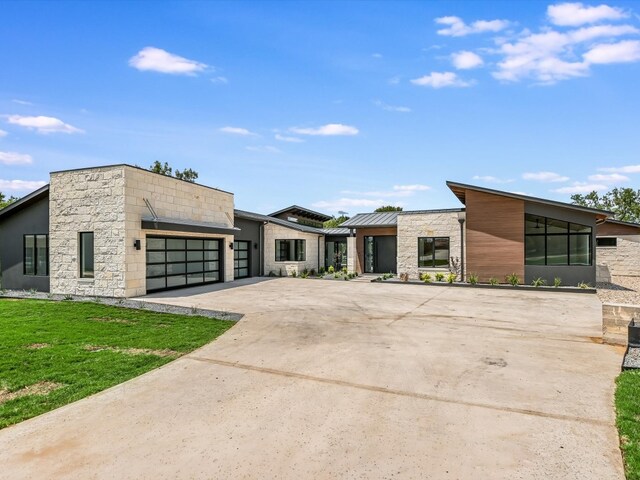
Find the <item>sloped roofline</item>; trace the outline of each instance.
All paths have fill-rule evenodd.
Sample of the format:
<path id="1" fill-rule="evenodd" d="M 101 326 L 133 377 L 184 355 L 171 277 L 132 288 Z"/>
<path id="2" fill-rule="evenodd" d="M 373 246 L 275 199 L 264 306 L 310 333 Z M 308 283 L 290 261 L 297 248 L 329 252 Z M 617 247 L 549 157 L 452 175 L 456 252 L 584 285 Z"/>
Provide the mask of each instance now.
<path id="1" fill-rule="evenodd" d="M 14 202 L 2 209 L 0 209 L 0 219 L 5 216 L 16 212 L 48 196 L 49 192 L 49 183 Z"/>
<path id="2" fill-rule="evenodd" d="M 332 217 L 328 215 L 300 206 L 294 204 L 290 206 L 269 214 L 269 216 L 275 216 L 283 213 L 290 212 L 294 212 L 297 210 L 304 213 L 309 215 L 309 218 L 317 217 L 314 219 L 318 219 L 318 221 L 326 221 L 331 219 Z"/>

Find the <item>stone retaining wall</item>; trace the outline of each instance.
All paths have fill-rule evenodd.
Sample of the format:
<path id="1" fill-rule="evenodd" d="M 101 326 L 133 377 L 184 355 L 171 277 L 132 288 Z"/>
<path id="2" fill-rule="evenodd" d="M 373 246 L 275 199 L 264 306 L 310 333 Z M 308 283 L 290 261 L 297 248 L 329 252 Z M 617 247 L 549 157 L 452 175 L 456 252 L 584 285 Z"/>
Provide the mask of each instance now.
<path id="1" fill-rule="evenodd" d="M 627 345 L 627 337 L 628 333 L 627 328 L 629 324 L 634 318 L 640 322 L 640 306 L 615 304 L 603 304 L 602 309 L 603 327 L 603 342 L 608 344 L 617 345 Z"/>

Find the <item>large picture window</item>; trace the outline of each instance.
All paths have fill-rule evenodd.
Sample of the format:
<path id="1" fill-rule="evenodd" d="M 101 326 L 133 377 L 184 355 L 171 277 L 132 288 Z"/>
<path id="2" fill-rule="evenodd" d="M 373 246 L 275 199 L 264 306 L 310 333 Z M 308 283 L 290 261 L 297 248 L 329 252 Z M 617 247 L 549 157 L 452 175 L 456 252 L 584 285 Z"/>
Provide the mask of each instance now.
<path id="1" fill-rule="evenodd" d="M 449 237 L 420 237 L 418 240 L 418 267 L 445 268 L 449 266 L 450 241 Z"/>
<path id="2" fill-rule="evenodd" d="M 283 240 L 277 239 L 275 242 L 275 261 L 279 262 L 290 261 L 306 261 L 306 240 Z"/>
<path id="3" fill-rule="evenodd" d="M 94 278 L 94 232 L 82 232 L 79 234 L 80 246 L 80 278 Z"/>
<path id="4" fill-rule="evenodd" d="M 49 260 L 48 235 L 44 234 L 33 234 L 29 235 L 24 235 L 24 246 L 23 269 L 24 275 L 41 276 L 48 276 Z"/>
<path id="5" fill-rule="evenodd" d="M 545 217 L 529 214 L 525 214 L 525 265 L 540 265 L 557 266 L 564 265 L 587 266 L 592 265 L 592 227 Z"/>

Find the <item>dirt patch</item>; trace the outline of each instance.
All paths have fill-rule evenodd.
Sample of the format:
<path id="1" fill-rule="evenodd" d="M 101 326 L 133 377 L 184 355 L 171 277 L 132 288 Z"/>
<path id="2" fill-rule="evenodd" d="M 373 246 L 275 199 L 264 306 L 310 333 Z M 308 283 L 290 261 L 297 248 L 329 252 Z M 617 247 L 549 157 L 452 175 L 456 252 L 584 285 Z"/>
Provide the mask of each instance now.
<path id="1" fill-rule="evenodd" d="M 95 321 L 105 323 L 113 323 L 126 324 L 130 324 L 134 323 L 133 321 L 126 319 L 117 318 L 105 317 L 92 317 L 88 320 Z"/>
<path id="2" fill-rule="evenodd" d="M 153 355 L 161 357 L 177 357 L 183 355 L 183 353 L 167 349 L 158 350 L 138 348 L 124 348 L 103 346 L 87 345 L 83 349 L 92 352 L 107 351 L 125 354 L 128 355 Z"/>
<path id="3" fill-rule="evenodd" d="M 42 381 L 15 391 L 11 391 L 4 389 L 0 389 L 0 404 L 19 398 L 31 395 L 46 395 L 62 386 L 62 384 L 46 381 Z"/>
<path id="4" fill-rule="evenodd" d="M 35 343 L 27 346 L 26 348 L 30 350 L 38 350 L 44 348 L 50 347 L 51 345 L 47 343 Z"/>
<path id="5" fill-rule="evenodd" d="M 507 366 L 507 362 L 502 358 L 492 357 L 483 357 L 482 362 L 490 366 L 496 366 L 502 368 L 506 367 Z"/>

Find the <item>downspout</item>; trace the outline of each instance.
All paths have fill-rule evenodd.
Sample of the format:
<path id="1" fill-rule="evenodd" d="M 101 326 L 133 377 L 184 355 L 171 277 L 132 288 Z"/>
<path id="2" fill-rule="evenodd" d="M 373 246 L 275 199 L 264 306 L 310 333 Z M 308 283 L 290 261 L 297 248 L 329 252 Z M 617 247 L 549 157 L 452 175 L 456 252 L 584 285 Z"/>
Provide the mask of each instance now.
<path id="1" fill-rule="evenodd" d="M 321 269 L 320 268 L 320 239 L 322 235 L 319 234 L 317 238 L 317 270 Z"/>
<path id="2" fill-rule="evenodd" d="M 259 231 L 259 241 L 260 249 L 259 254 L 260 262 L 260 266 L 259 270 L 260 276 L 264 276 L 264 226 L 269 222 L 265 221 L 261 224 Z"/>

